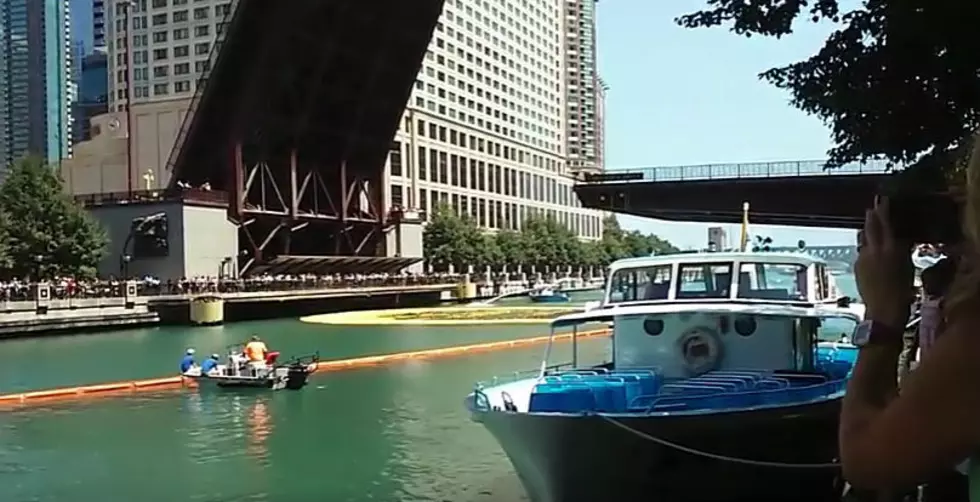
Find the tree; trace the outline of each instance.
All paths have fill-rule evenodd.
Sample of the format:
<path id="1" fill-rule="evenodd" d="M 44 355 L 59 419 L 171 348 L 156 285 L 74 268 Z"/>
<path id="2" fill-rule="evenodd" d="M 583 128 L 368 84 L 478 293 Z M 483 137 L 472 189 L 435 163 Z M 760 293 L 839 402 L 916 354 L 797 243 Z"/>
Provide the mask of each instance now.
<path id="1" fill-rule="evenodd" d="M 10 219 L 6 212 L 0 209 L 0 271 L 9 269 L 12 264 L 10 253 L 9 231 L 10 225 Z"/>
<path id="2" fill-rule="evenodd" d="M 0 190 L 0 209 L 9 223 L 0 225 L 5 227 L 7 264 L 3 271 L 6 276 L 48 279 L 58 276 L 70 276 L 82 279 L 95 277 L 98 263 L 106 254 L 107 237 L 103 228 L 65 193 L 58 175 L 40 158 L 30 157 L 18 162 L 11 167 Z"/>
<path id="3" fill-rule="evenodd" d="M 512 230 L 500 230 L 494 237 L 496 250 L 499 254 L 499 263 L 496 265 L 506 265 L 510 267 L 522 265 L 528 262 L 528 254 L 522 234 Z"/>
<path id="4" fill-rule="evenodd" d="M 624 232 L 614 217 L 606 217 L 602 239 L 595 241 L 582 241 L 567 227 L 551 217 L 533 216 L 524 221 L 520 231 L 503 229 L 493 234 L 483 234 L 481 230 L 470 218 L 457 216 L 452 208 L 438 207 L 425 229 L 424 240 L 425 257 L 438 269 L 444 270 L 452 263 L 461 271 L 465 265 L 500 267 L 506 266 L 512 270 L 519 266 L 534 266 L 539 269 L 558 267 L 603 266 L 619 258 L 678 252 L 677 248 L 655 235 L 645 235 L 637 231 Z"/>
<path id="5" fill-rule="evenodd" d="M 973 21 L 980 16 L 980 3 L 958 0 L 942 2 L 921 0 L 845 2 L 838 0 L 708 0 L 709 9 L 678 18 L 679 25 L 690 28 L 725 25 L 738 35 L 780 37 L 792 34 L 801 17 L 812 22 L 829 23 L 836 27 L 817 54 L 805 60 L 763 72 L 760 78 L 791 93 L 793 106 L 820 118 L 831 127 L 834 145 L 829 152 L 828 168 L 852 162 L 880 158 L 899 164 L 915 164 L 916 168 L 906 178 L 924 176 L 930 183 L 943 181 L 935 172 L 955 170 L 961 159 L 963 148 L 980 123 L 980 38 L 974 37 Z"/>
<path id="6" fill-rule="evenodd" d="M 450 264 L 458 269 L 470 265 L 478 265 L 486 261 L 485 256 L 481 251 L 484 247 L 485 239 L 479 227 L 467 216 L 459 216 L 451 208 L 441 204 L 435 210 L 432 218 L 427 225 L 424 232 L 423 243 L 424 255 L 437 270 L 446 270 Z"/>

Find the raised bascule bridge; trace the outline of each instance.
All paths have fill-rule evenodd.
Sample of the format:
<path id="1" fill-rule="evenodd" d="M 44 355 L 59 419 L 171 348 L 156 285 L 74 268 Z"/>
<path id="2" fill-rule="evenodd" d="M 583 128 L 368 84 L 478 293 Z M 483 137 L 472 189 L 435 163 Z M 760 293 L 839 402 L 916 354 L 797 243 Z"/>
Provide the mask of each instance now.
<path id="1" fill-rule="evenodd" d="M 236 0 L 222 39 L 217 40 L 206 81 L 198 89 L 167 164 L 172 173 L 170 191 L 206 186 L 217 203 L 227 202 L 227 218 L 238 228 L 240 251 L 238 273 L 246 274 L 275 262 L 277 272 L 287 274 L 347 272 L 368 272 L 379 268 L 378 260 L 344 260 L 340 257 L 386 257 L 386 234 L 399 219 L 384 204 L 384 166 L 407 101 L 442 8 L 443 0 Z M 396 269 L 422 259 L 393 257 L 385 261 L 384 270 Z"/>

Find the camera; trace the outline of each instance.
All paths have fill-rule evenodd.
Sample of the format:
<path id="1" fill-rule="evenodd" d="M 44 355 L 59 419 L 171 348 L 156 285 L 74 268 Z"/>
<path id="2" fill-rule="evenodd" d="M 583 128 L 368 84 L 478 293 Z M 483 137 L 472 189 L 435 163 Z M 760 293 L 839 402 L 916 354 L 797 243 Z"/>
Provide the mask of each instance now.
<path id="1" fill-rule="evenodd" d="M 962 221 L 963 205 L 961 200 L 948 192 L 933 192 L 920 194 L 902 194 L 889 196 L 889 221 L 895 238 L 900 241 L 911 243 L 954 244 L 962 240 Z"/>

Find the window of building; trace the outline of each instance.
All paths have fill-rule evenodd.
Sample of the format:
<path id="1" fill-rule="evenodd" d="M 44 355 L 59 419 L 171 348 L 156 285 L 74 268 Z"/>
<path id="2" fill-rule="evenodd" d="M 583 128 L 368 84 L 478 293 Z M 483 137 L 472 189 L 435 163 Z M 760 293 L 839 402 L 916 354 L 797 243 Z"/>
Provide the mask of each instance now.
<path id="1" fill-rule="evenodd" d="M 390 154 L 390 174 L 393 176 L 402 176 L 403 172 L 402 157 L 402 147 L 401 143 L 396 141 L 393 144 Z"/>

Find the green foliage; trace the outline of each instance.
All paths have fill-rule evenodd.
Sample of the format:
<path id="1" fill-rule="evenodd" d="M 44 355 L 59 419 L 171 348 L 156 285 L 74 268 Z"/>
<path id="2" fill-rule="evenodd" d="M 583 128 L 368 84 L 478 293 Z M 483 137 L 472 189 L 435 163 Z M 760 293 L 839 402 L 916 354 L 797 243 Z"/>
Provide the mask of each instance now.
<path id="1" fill-rule="evenodd" d="M 49 279 L 59 276 L 72 276 L 78 278 L 91 278 L 95 276 L 97 265 L 106 252 L 107 237 L 101 226 L 66 194 L 56 173 L 40 159 L 31 157 L 20 161 L 11 167 L 4 182 L 0 188 L 0 275 L 10 278 L 38 278 Z"/>
<path id="2" fill-rule="evenodd" d="M 515 268 L 519 265 L 541 268 L 559 266 L 604 266 L 614 260 L 627 257 L 676 252 L 677 248 L 655 235 L 644 235 L 636 231 L 624 232 L 614 217 L 610 216 L 605 219 L 602 239 L 597 241 L 581 241 L 567 228 L 552 218 L 532 217 L 525 221 L 520 232 L 508 230 L 484 234 L 471 218 L 458 216 L 447 206 L 439 206 L 426 227 L 424 238 L 424 254 L 437 270 L 446 270 L 451 263 L 457 271 L 464 271 L 467 265 Z"/>
<path id="3" fill-rule="evenodd" d="M 828 167 L 876 158 L 905 165 L 924 162 L 930 171 L 954 169 L 961 156 L 951 155 L 964 145 L 980 124 L 980 87 L 976 78 L 980 67 L 980 38 L 975 36 L 974 20 L 980 18 L 980 3 L 965 0 L 896 2 L 884 0 L 845 2 L 841 0 L 708 0 L 708 9 L 678 18 L 678 24 L 690 28 L 725 25 L 738 35 L 781 37 L 792 33 L 799 19 L 836 26 L 819 51 L 810 58 L 761 73 L 761 79 L 790 92 L 794 106 L 825 121 L 831 128 L 834 142 Z"/>

